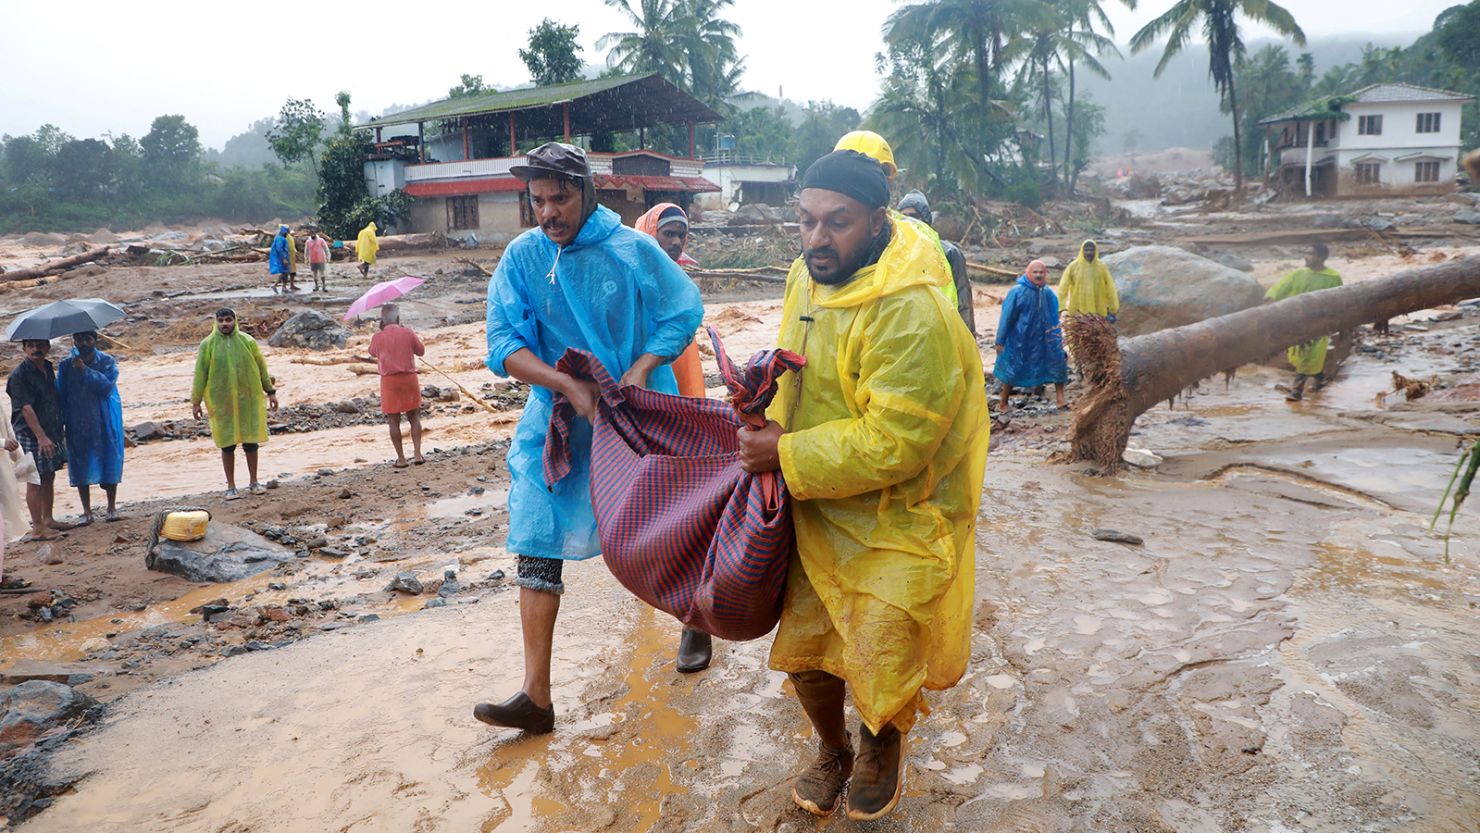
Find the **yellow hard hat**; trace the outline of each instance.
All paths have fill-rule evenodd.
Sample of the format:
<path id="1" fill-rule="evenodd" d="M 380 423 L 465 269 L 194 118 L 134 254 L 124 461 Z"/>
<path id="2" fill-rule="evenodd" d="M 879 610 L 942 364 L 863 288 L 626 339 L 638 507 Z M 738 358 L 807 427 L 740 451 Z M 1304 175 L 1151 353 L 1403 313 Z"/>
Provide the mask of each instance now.
<path id="1" fill-rule="evenodd" d="M 882 136 L 872 131 L 859 130 L 847 133 L 839 140 L 833 150 L 852 150 L 873 158 L 884 167 L 887 177 L 892 180 L 897 175 L 897 168 L 890 145 Z"/>

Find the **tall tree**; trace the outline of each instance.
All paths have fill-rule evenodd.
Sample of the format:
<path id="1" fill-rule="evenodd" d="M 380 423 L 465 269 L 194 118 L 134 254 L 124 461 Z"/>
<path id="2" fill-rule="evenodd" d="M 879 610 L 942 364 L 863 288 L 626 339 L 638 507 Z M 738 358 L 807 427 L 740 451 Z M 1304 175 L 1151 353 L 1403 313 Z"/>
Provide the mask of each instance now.
<path id="1" fill-rule="evenodd" d="M 288 99 L 283 106 L 273 126 L 267 133 L 267 139 L 274 152 L 285 168 L 307 158 L 317 175 L 319 169 L 318 149 L 322 141 L 325 124 L 324 114 L 309 99 Z"/>
<path id="2" fill-rule="evenodd" d="M 657 72 L 672 82 L 682 85 L 686 83 L 685 60 L 680 44 L 683 24 L 680 0 L 638 0 L 635 9 L 632 0 L 605 0 L 607 5 L 619 11 L 631 29 L 603 35 L 597 42 L 598 50 L 611 46 L 606 58 L 609 66 L 625 74 Z"/>
<path id="3" fill-rule="evenodd" d="M 579 80 L 582 63 L 577 54 L 584 50 L 577 41 L 579 25 L 563 25 L 546 17 L 540 24 L 529 31 L 529 46 L 518 50 L 519 56 L 528 69 L 535 84 L 541 87 Z"/>
<path id="4" fill-rule="evenodd" d="M 145 175 L 151 185 L 163 191 L 180 191 L 196 183 L 199 179 L 202 148 L 197 128 L 187 122 L 183 115 L 159 115 L 152 122 L 150 131 L 140 139 Z"/>
<path id="5" fill-rule="evenodd" d="M 348 134 L 352 128 L 352 118 L 350 113 L 351 95 L 348 91 L 342 90 L 335 95 L 335 103 L 339 107 L 340 115 L 340 121 L 337 131 L 340 135 Z"/>
<path id="6" fill-rule="evenodd" d="M 477 75 L 462 74 L 459 84 L 449 89 L 447 98 L 459 98 L 482 94 L 495 91 L 495 88 L 486 85 L 481 74 Z"/>
<path id="7" fill-rule="evenodd" d="M 1236 188 L 1241 194 L 1243 182 L 1242 146 L 1234 64 L 1247 52 L 1237 20 L 1239 15 L 1268 26 L 1303 47 L 1307 41 L 1303 31 L 1288 11 L 1270 0 L 1179 0 L 1169 10 L 1151 21 L 1133 36 L 1130 43 L 1133 52 L 1145 51 L 1165 35 L 1166 43 L 1154 73 L 1158 78 L 1173 58 L 1185 48 L 1198 26 L 1208 45 L 1210 78 L 1232 115 L 1234 131 Z"/>

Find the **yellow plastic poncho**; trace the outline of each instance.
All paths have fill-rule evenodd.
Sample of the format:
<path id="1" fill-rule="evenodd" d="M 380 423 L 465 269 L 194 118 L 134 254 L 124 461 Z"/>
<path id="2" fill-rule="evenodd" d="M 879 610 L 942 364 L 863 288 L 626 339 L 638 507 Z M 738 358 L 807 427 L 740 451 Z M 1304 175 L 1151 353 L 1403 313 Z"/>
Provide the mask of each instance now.
<path id="1" fill-rule="evenodd" d="M 375 263 L 379 245 L 376 233 L 377 228 L 375 222 L 371 222 L 359 232 L 356 242 L 356 255 L 358 260 L 370 265 Z"/>
<path id="2" fill-rule="evenodd" d="M 1063 272 L 1057 291 L 1062 314 L 1094 314 L 1102 317 L 1118 313 L 1120 304 L 1113 279 L 1108 268 L 1098 254 L 1093 261 L 1086 260 L 1083 248 L 1095 242 L 1087 239 L 1082 245 L 1078 256 Z"/>
<path id="3" fill-rule="evenodd" d="M 1301 268 L 1287 275 L 1268 290 L 1265 296 L 1267 300 L 1277 301 L 1316 291 L 1343 286 L 1339 273 L 1328 267 L 1318 270 Z M 1304 375 L 1317 375 L 1323 372 L 1330 337 L 1323 336 L 1318 339 L 1288 348 L 1287 358 L 1297 373 Z"/>
<path id="4" fill-rule="evenodd" d="M 289 258 L 289 273 L 296 273 L 296 267 L 298 255 L 298 248 L 294 237 L 291 232 L 285 234 Z"/>
<path id="5" fill-rule="evenodd" d="M 255 340 L 238 328 L 229 336 L 224 336 L 214 327 L 199 346 L 191 397 L 192 405 L 204 402 L 208 410 L 213 439 L 219 449 L 243 443 L 265 443 L 268 438 L 266 392 L 274 387 L 261 352 Z"/>
<path id="6" fill-rule="evenodd" d="M 822 670 L 846 680 L 864 722 L 875 732 L 890 723 L 907 732 L 924 704 L 920 688 L 946 689 L 958 682 L 970 659 L 976 522 L 989 436 L 980 352 L 955 308 L 938 289 L 952 281 L 941 249 L 914 224 L 894 222 L 891 240 L 879 261 L 840 286 L 813 285 L 803 259 L 793 263 L 788 279 L 779 346 L 807 355 L 800 391 L 788 376 L 768 413 L 788 430 L 779 443 L 781 466 L 790 493 L 798 548 L 790 566 L 783 611 L 770 658 L 771 668 L 789 672 Z"/>

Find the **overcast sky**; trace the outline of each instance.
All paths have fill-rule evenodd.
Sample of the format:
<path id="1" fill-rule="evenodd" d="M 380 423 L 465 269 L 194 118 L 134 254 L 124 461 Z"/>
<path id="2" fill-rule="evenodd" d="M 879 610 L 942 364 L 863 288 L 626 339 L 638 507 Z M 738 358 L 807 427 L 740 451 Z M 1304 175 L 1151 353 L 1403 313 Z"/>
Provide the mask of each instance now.
<path id="1" fill-rule="evenodd" d="M 527 72 L 516 54 L 530 28 L 546 16 L 578 24 L 586 61 L 602 58 L 594 44 L 604 33 L 625 28 L 620 15 L 599 0 L 571 0 L 564 4 L 527 2 L 425 3 L 383 0 L 327 0 L 298 4 L 162 0 L 146 3 L 0 0 L 0 133 L 25 134 L 48 122 L 79 138 L 122 132 L 141 137 L 157 114 L 180 113 L 199 128 L 204 145 L 218 147 L 253 121 L 276 113 L 286 98 L 310 98 L 328 112 L 338 89 L 350 90 L 356 113 L 442 98 L 462 73 L 481 74 L 488 83 L 506 87 L 528 82 Z M 830 99 L 862 110 L 878 89 L 873 56 L 882 49 L 880 27 L 899 0 L 736 0 L 732 18 L 744 30 L 739 49 L 747 56 L 744 87 L 801 101 Z M 1310 36 L 1417 33 L 1428 30 L 1439 11 L 1460 0 L 1409 0 L 1395 4 L 1346 0 L 1287 0 L 1286 5 Z M 1121 43 L 1172 0 L 1142 0 L 1136 13 L 1106 0 Z"/>

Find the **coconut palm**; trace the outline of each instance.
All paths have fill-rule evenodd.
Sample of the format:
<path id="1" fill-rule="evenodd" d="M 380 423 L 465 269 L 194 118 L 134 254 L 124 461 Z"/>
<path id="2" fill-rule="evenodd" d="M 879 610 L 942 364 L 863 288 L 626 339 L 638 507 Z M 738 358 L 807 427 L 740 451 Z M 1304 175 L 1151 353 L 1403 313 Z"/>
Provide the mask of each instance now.
<path id="1" fill-rule="evenodd" d="M 1066 66 L 1068 89 L 1066 105 L 1065 182 L 1072 194 L 1078 174 L 1073 161 L 1073 143 L 1076 106 L 1076 67 L 1083 66 L 1099 77 L 1109 80 L 1110 74 L 1098 58 L 1108 54 L 1123 57 L 1109 36 L 1114 36 L 1114 28 L 1103 8 L 1102 0 L 1071 0 L 1066 17 L 1068 25 L 1060 41 L 1060 54 Z M 1128 8 L 1134 10 L 1137 4 L 1135 0 L 1120 0 Z M 1096 22 L 1102 27 L 1104 34 L 1096 31 Z"/>
<path id="2" fill-rule="evenodd" d="M 1025 43 L 1018 33 L 1026 30 L 1025 22 L 1041 13 L 1043 6 L 1036 0 L 932 0 L 904 6 L 891 14 L 884 27 L 886 43 L 933 40 L 937 38 L 962 60 L 969 61 L 975 77 L 977 103 L 984 113 L 992 109 L 992 88 L 1004 69 L 1023 53 Z"/>
<path id="3" fill-rule="evenodd" d="M 683 85 L 686 79 L 684 54 L 680 42 L 683 30 L 682 0 L 637 0 L 636 9 L 632 0 L 606 0 L 606 4 L 620 11 L 633 28 L 629 31 L 607 33 L 597 41 L 597 49 L 611 48 L 606 57 L 608 65 L 624 73 L 658 72 L 671 81 Z"/>
<path id="4" fill-rule="evenodd" d="M 1237 19 L 1239 15 L 1268 26 L 1301 46 L 1305 46 L 1305 35 L 1288 10 L 1269 0 L 1179 0 L 1169 10 L 1150 22 L 1132 37 L 1130 44 L 1133 52 L 1145 51 L 1165 35 L 1166 45 L 1154 74 L 1159 77 L 1173 58 L 1184 49 L 1198 27 L 1208 44 L 1210 77 L 1232 115 L 1234 134 L 1236 188 L 1241 193 L 1243 182 L 1242 145 L 1240 130 L 1240 116 L 1234 78 L 1235 64 L 1246 52 Z"/>

